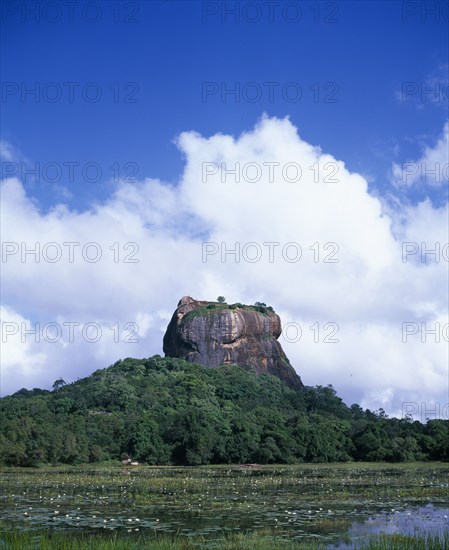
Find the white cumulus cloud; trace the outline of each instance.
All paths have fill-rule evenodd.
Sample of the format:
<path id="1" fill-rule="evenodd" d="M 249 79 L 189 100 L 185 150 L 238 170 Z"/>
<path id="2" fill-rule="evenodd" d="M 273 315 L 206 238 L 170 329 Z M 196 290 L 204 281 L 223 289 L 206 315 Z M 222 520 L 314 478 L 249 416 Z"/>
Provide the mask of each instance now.
<path id="1" fill-rule="evenodd" d="M 348 171 L 343 161 L 306 142 L 288 119 L 263 117 L 254 129 L 236 137 L 219 134 L 206 138 L 192 131 L 181 134 L 176 141 L 187 162 L 177 186 L 149 178 L 136 183 L 122 183 L 110 198 L 82 213 L 61 205 L 44 214 L 27 194 L 18 179 L 8 179 L 2 188 L 4 321 L 57 322 L 65 329 L 60 345 L 9 338 L 3 345 L 12 358 L 2 366 L 3 394 L 34 385 L 49 387 L 58 376 L 71 381 L 126 356 L 140 357 L 162 352 L 162 336 L 178 300 L 184 295 L 213 300 L 223 294 L 229 302 L 253 303 L 260 300 L 275 307 L 288 330 L 279 339 L 295 368 L 307 385 L 332 383 L 345 400 L 400 414 L 403 402 L 448 400 L 447 338 L 448 265 L 443 256 L 448 237 L 447 205 L 436 209 L 428 200 L 417 205 L 389 208 L 369 193 L 367 182 L 361 175 Z M 102 329 L 98 342 L 87 342 L 82 328 L 94 322 Z M 440 258 L 431 255 L 420 261 L 422 242 L 430 249 L 436 241 L 441 243 Z M 404 242 L 418 243 L 418 250 L 404 258 Z M 68 341 L 66 323 L 75 323 L 73 342 Z M 439 342 L 430 332 L 423 343 L 422 330 L 437 328 Z M 440 154 L 439 141 L 435 150 L 425 151 L 426 159 Z M 36 377 L 29 374 L 30 365 L 36 365 Z"/>

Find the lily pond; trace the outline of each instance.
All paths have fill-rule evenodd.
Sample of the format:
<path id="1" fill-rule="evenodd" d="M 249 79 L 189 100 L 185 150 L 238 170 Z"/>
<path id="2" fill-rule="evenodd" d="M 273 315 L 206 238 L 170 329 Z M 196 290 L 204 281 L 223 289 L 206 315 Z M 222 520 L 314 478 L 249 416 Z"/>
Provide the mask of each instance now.
<path id="1" fill-rule="evenodd" d="M 421 540 L 424 544 L 418 548 L 449 548 L 449 463 L 418 463 L 397 465 L 353 463 L 324 465 L 243 465 L 198 467 L 94 466 L 38 468 L 4 468 L 0 470 L 0 548 L 66 548 L 70 547 L 39 543 L 50 535 L 59 538 L 89 537 L 93 540 L 126 540 L 130 549 L 137 540 L 140 547 L 156 548 L 158 541 L 166 541 L 168 548 L 263 548 L 255 542 L 259 536 L 271 541 L 267 548 L 289 547 L 294 543 L 299 547 L 338 549 L 362 548 L 371 541 L 385 535 Z M 248 537 L 244 546 L 224 544 L 244 536 Z M 390 546 L 372 546 L 372 548 L 390 548 Z"/>

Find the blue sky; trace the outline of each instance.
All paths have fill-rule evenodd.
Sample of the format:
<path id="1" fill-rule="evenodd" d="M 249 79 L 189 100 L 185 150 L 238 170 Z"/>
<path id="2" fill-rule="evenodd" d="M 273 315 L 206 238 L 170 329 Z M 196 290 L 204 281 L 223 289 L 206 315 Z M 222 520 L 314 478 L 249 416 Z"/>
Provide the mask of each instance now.
<path id="1" fill-rule="evenodd" d="M 304 152 L 311 145 L 345 166 L 345 178 L 356 172 L 367 181 L 363 204 L 376 203 L 390 224 L 389 244 L 383 240 L 383 221 L 377 225 L 379 242 L 399 248 L 405 237 L 421 242 L 447 242 L 447 161 L 449 40 L 447 2 L 353 1 L 325 2 L 232 2 L 156 0 L 133 2 L 77 2 L 72 13 L 64 2 L 3 2 L 1 17 L 1 116 L 3 202 L 14 213 L 4 239 L 11 242 L 34 236 L 26 221 L 34 218 L 40 241 L 80 240 L 85 228 L 85 240 L 98 240 L 122 226 L 121 240 L 140 242 L 140 264 L 129 272 L 132 266 L 105 266 L 102 273 L 89 263 L 71 271 L 60 265 L 38 266 L 4 261 L 3 317 L 33 323 L 65 319 L 100 320 L 105 323 L 132 321 L 138 317 L 146 327 L 137 351 L 117 346 L 106 350 L 87 345 L 76 348 L 83 362 L 100 368 L 122 355 L 148 355 L 159 353 L 166 319 L 184 292 L 200 299 L 214 299 L 215 290 L 238 301 L 260 299 L 279 308 L 287 320 L 299 319 L 307 310 L 308 323 L 332 310 L 334 317 L 349 318 L 338 299 L 335 308 L 323 298 L 310 305 L 292 279 L 290 292 L 301 297 L 291 303 L 274 290 L 294 275 L 284 261 L 268 279 L 250 284 L 247 271 L 236 266 L 204 264 L 194 251 L 201 249 L 201 238 L 243 241 L 265 214 L 271 220 L 272 236 L 262 226 L 252 239 L 301 241 L 308 228 L 300 224 L 283 227 L 283 208 L 292 199 L 287 193 L 276 211 L 266 214 L 263 195 L 241 196 L 249 203 L 229 204 L 250 221 L 233 234 L 212 206 L 201 201 L 227 200 L 226 195 L 211 196 L 191 179 L 197 163 L 215 159 L 245 159 L 247 142 L 237 139 L 245 132 L 252 144 L 249 150 L 262 161 L 272 155 L 264 140 L 279 139 L 272 149 L 289 150 L 289 144 Z M 392 321 L 434 322 L 445 314 L 447 263 L 438 262 L 439 275 L 420 273 L 424 282 L 409 293 L 409 318 L 392 295 L 412 277 L 411 272 L 391 283 L 389 268 L 367 261 L 365 298 L 378 268 L 376 293 L 390 284 L 391 298 L 384 312 L 358 305 L 350 322 L 355 326 L 375 324 L 379 333 L 387 334 Z M 418 399 L 420 382 L 405 389 L 395 380 L 377 389 L 368 381 L 341 383 L 343 366 L 331 370 L 332 358 L 327 351 L 308 353 L 291 349 L 307 384 L 333 383 L 348 402 L 356 399 L 373 408 L 381 405 L 397 414 L 402 398 Z M 57 346 L 30 347 L 24 342 L 3 371 L 4 394 L 19 388 L 9 373 L 20 364 L 25 371 L 20 386 L 39 385 L 48 387 L 57 375 L 72 379 L 96 369 L 76 366 Z M 349 236 L 363 230 L 347 211 L 329 221 L 329 228 L 319 228 L 320 206 L 316 204 L 316 232 L 331 237 L 347 219 Z M 436 359 L 428 362 L 439 372 L 424 398 L 441 400 L 441 375 L 447 352 L 441 345 Z M 137 280 L 136 288 L 145 288 L 145 277 L 150 277 L 153 288 L 146 297 L 128 296 L 121 277 Z M 361 347 L 344 350 L 335 365 L 356 364 L 355 355 L 363 350 L 363 335 L 354 336 Z M 119 292 L 125 297 L 103 319 L 101 306 L 92 297 L 114 300 Z M 439 162 L 440 182 L 421 181 L 422 165 L 430 167 Z M 360 272 L 356 252 L 348 265 L 341 289 Z M 180 257 L 186 267 L 182 283 L 166 271 L 175 271 Z M 31 352 L 39 361 L 33 375 L 22 366 Z M 406 161 L 420 170 L 403 180 L 401 168 Z M 33 286 L 39 277 L 48 276 L 49 294 Z M 107 276 L 110 294 L 93 292 Z M 305 287 L 315 279 L 306 269 L 298 278 L 305 277 Z M 85 302 L 74 307 L 69 298 L 85 296 Z M 40 179 L 22 173 L 37 166 Z M 49 364 L 68 362 L 62 373 Z M 151 251 L 156 245 L 167 251 L 163 257 Z M 235 151 L 223 137 L 234 137 Z M 37 95 L 25 92 L 38 83 Z M 82 172 L 92 165 L 102 172 Z M 344 200 L 357 202 L 348 190 Z M 401 352 L 392 344 L 391 358 Z M 434 275 L 443 286 L 436 292 Z M 259 216 L 251 222 L 250 208 Z M 33 295 L 23 299 L 27 287 Z"/>
<path id="2" fill-rule="evenodd" d="M 299 12 L 287 2 L 274 2 L 271 10 L 260 1 L 258 11 L 248 2 L 226 2 L 151 1 L 135 3 L 137 10 L 120 3 L 119 23 L 114 23 L 113 3 L 101 2 L 98 22 L 85 22 L 80 5 L 73 13 L 72 23 L 68 9 L 61 9 L 57 23 L 47 21 L 57 16 L 41 2 L 39 23 L 32 13 L 33 2 L 28 2 L 28 15 L 20 1 L 3 14 L 2 80 L 30 84 L 56 82 L 63 91 L 60 102 L 48 103 L 42 89 L 39 104 L 30 94 L 23 103 L 20 92 L 3 98 L 2 134 L 34 162 L 98 161 L 107 175 L 113 162 L 138 164 L 139 174 L 174 181 L 182 172 L 182 160 L 172 141 L 181 131 L 194 130 L 206 136 L 219 132 L 237 135 L 252 126 L 262 112 L 278 117 L 289 116 L 304 138 L 345 161 L 350 169 L 368 173 L 379 187 L 384 187 L 392 158 L 416 157 L 419 147 L 418 139 L 431 144 L 447 118 L 447 72 L 448 38 L 443 1 L 437 15 L 426 14 L 420 1 L 415 11 L 401 2 L 320 2 L 319 7 L 311 2 L 298 2 Z M 431 94 L 422 100 L 420 90 L 406 97 L 403 103 L 396 97 L 405 82 L 414 82 L 419 89 L 433 76 L 441 87 L 442 100 L 432 106 Z M 76 188 L 74 202 L 83 209 L 83 198 L 89 200 L 110 190 L 98 185 L 93 188 Z M 222 91 L 240 84 L 239 103 L 231 93 L 222 100 L 220 92 L 202 97 L 205 82 L 215 83 Z M 80 90 L 89 82 L 97 82 L 103 95 L 96 104 L 84 100 Z M 48 189 L 36 191 L 46 206 L 59 199 Z M 126 91 L 136 103 L 114 103 L 113 83 L 126 100 Z M 69 103 L 69 89 L 63 82 L 77 82 L 73 103 Z M 266 82 L 279 83 L 270 99 Z M 263 91 L 259 101 L 250 102 L 257 92 Z M 97 12 L 92 10 L 85 15 L 95 20 Z M 236 3 L 238 15 L 232 15 L 232 5 Z M 243 88 L 249 82 L 256 83 L 252 88 Z M 302 97 L 295 101 L 300 86 Z M 136 84 L 125 90 L 127 82 Z M 290 93 L 291 102 L 282 96 Z M 290 81 L 297 85 L 285 88 Z M 325 104 L 326 98 L 337 101 Z M 137 22 L 123 22 L 127 18 Z"/>

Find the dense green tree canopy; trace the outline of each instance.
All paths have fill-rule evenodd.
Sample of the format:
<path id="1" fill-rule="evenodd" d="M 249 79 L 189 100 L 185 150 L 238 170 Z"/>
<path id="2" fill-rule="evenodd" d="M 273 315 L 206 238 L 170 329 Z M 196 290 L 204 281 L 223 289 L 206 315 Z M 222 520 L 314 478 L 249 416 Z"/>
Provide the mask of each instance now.
<path id="1" fill-rule="evenodd" d="M 300 391 L 293 390 L 276 377 L 249 373 L 237 366 L 224 366 L 212 369 L 178 359 L 155 356 L 148 359 L 126 359 L 69 385 L 57 380 L 52 391 L 20 389 L 16 394 L 0 399 L 0 464 L 26 466 L 45 464 L 96 462 L 107 460 L 119 460 L 124 456 L 150 464 L 268 463 L 319 462 L 358 460 L 383 461 L 436 460 L 449 459 L 449 422 L 445 420 L 431 420 L 424 424 L 406 419 L 388 418 L 383 411 L 375 413 L 355 405 L 347 407 L 331 386 L 308 387 Z"/>

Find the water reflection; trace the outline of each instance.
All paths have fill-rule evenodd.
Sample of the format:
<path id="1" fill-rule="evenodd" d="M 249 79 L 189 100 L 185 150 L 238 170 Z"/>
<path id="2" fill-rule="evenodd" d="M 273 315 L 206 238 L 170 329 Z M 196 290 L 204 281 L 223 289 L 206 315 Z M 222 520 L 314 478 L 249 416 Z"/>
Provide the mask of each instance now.
<path id="1" fill-rule="evenodd" d="M 449 534 L 449 508 L 445 508 L 437 507 L 432 504 L 426 505 L 411 509 L 405 509 L 397 510 L 393 509 L 389 512 L 384 512 L 371 516 L 362 523 L 358 522 L 353 523 L 348 531 L 348 535 L 352 543 L 342 542 L 328 546 L 329 550 L 335 549 L 342 550 L 353 550 L 359 547 L 360 543 L 374 536 L 383 535 L 394 535 L 425 536 L 442 537 Z"/>

